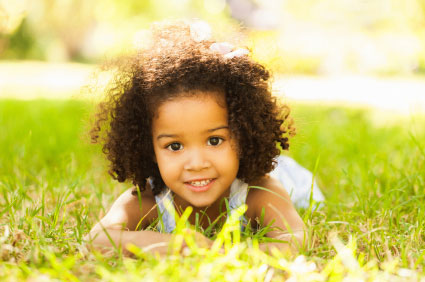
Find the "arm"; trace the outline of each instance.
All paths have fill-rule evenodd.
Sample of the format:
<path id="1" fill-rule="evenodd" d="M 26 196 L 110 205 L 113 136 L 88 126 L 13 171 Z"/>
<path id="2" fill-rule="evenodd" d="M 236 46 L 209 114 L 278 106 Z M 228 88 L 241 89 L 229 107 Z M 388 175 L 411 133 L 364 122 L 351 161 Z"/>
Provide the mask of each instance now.
<path id="1" fill-rule="evenodd" d="M 266 236 L 272 238 L 288 242 L 284 243 L 273 242 L 260 244 L 260 248 L 265 251 L 269 251 L 274 247 L 281 249 L 293 249 L 297 250 L 303 248 L 307 241 L 307 229 L 292 203 L 288 194 L 280 182 L 277 180 L 268 176 L 266 176 L 261 179 L 250 186 L 255 186 L 264 187 L 266 190 L 251 188 L 248 193 L 247 200 L 248 209 L 246 215 L 255 223 L 255 219 L 259 219 L 264 208 L 264 220 L 263 224 L 267 225 L 272 222 L 273 230 L 267 233 Z"/>
<path id="2" fill-rule="evenodd" d="M 111 249 L 111 247 L 115 247 L 121 250 L 125 256 L 129 256 L 134 255 L 125 247 L 130 243 L 135 245 L 145 251 L 153 253 L 158 253 L 161 255 L 167 255 L 169 243 L 171 239 L 171 234 L 164 234 L 153 231 L 130 231 L 111 229 L 106 229 L 99 232 L 93 232 L 93 229 L 85 239 L 91 240 L 93 248 L 105 253 Z"/>
<path id="3" fill-rule="evenodd" d="M 98 249 L 103 252 L 107 251 L 112 247 L 116 247 L 122 250 L 125 255 L 131 255 L 126 246 L 131 243 L 145 250 L 154 253 L 166 254 L 168 250 L 168 244 L 171 239 L 171 235 L 157 232 L 144 230 L 140 231 L 135 231 L 140 220 L 140 225 L 141 229 L 145 229 L 152 221 L 157 216 L 156 205 L 154 198 L 151 192 L 144 191 L 141 198 L 137 196 L 132 195 L 132 189 L 128 189 L 116 200 L 108 212 L 91 230 L 85 237 L 86 240 L 90 240 L 93 248 Z"/>

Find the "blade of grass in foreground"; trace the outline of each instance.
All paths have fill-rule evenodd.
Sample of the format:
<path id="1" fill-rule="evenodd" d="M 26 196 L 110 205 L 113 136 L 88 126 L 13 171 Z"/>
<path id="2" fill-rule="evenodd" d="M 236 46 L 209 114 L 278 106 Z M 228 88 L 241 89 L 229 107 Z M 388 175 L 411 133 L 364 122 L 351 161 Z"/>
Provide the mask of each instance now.
<path id="1" fill-rule="evenodd" d="M 275 251 L 271 256 L 259 251 L 258 244 L 265 232 L 249 230 L 238 235 L 238 230 L 230 228 L 220 230 L 228 233 L 211 233 L 227 251 L 215 252 L 194 248 L 187 256 L 175 255 L 161 259 L 143 252 L 139 259 L 122 258 L 115 252 L 105 255 L 87 252 L 81 237 L 105 214 L 113 201 L 130 185 L 116 183 L 107 175 L 107 165 L 98 147 L 88 144 L 85 123 L 92 110 L 91 104 L 75 101 L 55 101 L 39 100 L 26 102 L 3 99 L 0 103 L 0 256 L 0 280 L 72 280 L 76 278 L 83 281 L 162 280 L 214 280 L 273 281 L 295 277 L 299 280 L 338 280 L 362 278 L 366 280 L 417 281 L 424 277 L 425 203 L 423 196 L 425 184 L 425 158 L 421 149 L 425 148 L 425 118 L 417 118 L 414 125 L 404 121 L 375 125 L 368 111 L 363 110 L 301 105 L 294 105 L 293 110 L 299 134 L 292 140 L 290 155 L 312 171 L 320 154 L 320 163 L 314 176 L 328 199 L 321 210 L 300 210 L 310 231 L 310 248 L 292 257 Z"/>

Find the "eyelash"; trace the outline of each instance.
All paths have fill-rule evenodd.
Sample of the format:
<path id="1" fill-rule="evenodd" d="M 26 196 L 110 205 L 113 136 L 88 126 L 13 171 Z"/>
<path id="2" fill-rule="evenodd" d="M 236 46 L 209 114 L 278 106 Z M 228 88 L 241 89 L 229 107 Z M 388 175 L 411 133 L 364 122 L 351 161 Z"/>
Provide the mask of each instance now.
<path id="1" fill-rule="evenodd" d="M 209 146 L 213 146 L 215 147 L 221 145 L 224 140 L 224 138 L 215 136 L 214 137 L 210 137 L 207 142 L 207 143 Z M 182 147 L 183 147 L 181 143 L 177 142 L 174 142 L 170 144 L 165 147 L 167 149 L 173 152 L 175 152 L 180 151 Z M 219 139 L 219 140 L 218 144 L 214 145 L 213 145 L 210 143 L 211 139 L 215 139 L 215 138 Z M 176 150 L 171 149 L 171 147 L 173 144 L 177 144 L 180 145 L 180 149 Z"/>
<path id="2" fill-rule="evenodd" d="M 173 152 L 179 151 L 180 150 L 175 150 L 171 149 L 171 147 L 173 144 L 177 144 L 181 146 L 183 146 L 181 144 L 177 142 L 174 142 L 170 144 L 165 147 L 167 149 Z"/>
<path id="3" fill-rule="evenodd" d="M 209 144 L 207 145 L 215 146 L 219 146 L 224 140 L 224 139 L 220 137 L 214 136 L 215 137 L 211 137 L 209 138 L 207 143 Z M 216 145 L 211 145 L 210 142 L 211 139 L 218 139 L 219 141 L 220 142 Z"/>

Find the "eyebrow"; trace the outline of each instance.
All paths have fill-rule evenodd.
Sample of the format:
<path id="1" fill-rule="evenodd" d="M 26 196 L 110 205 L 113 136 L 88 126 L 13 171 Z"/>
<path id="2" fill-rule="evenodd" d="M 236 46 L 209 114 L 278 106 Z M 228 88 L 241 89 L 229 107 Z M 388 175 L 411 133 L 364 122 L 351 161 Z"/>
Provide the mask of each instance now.
<path id="1" fill-rule="evenodd" d="M 161 134 L 159 135 L 158 135 L 156 139 L 159 140 L 160 138 L 164 138 L 168 137 L 169 138 L 174 138 L 179 136 L 175 134 Z M 227 126 L 220 126 L 218 127 L 206 130 L 206 132 L 212 132 L 222 129 L 229 129 L 229 127 Z"/>

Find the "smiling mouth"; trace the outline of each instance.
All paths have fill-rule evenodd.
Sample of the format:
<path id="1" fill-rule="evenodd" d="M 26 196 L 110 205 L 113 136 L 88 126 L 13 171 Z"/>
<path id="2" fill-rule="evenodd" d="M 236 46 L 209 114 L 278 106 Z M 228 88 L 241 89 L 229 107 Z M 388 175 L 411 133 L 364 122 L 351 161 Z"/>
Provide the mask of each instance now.
<path id="1" fill-rule="evenodd" d="M 210 178 L 212 179 L 207 179 L 196 181 L 191 181 L 185 182 L 185 183 L 190 190 L 197 192 L 202 192 L 206 191 L 211 187 L 215 180 L 215 178 Z"/>
<path id="2" fill-rule="evenodd" d="M 213 181 L 213 179 L 205 179 L 207 180 L 196 181 L 192 181 L 187 183 L 189 184 L 196 187 L 201 187 L 206 185 Z"/>

